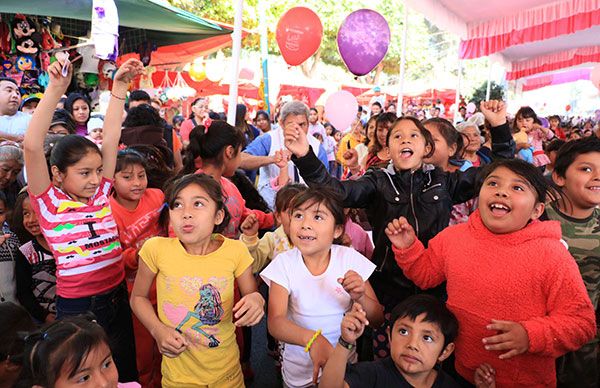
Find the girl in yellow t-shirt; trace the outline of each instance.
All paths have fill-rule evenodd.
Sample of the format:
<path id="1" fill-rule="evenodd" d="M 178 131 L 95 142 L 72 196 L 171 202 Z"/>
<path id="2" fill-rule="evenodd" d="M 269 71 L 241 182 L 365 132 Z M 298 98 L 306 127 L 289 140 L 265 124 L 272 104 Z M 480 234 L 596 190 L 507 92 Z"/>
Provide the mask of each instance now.
<path id="1" fill-rule="evenodd" d="M 170 219 L 176 238 L 156 237 L 148 240 L 139 251 L 140 263 L 131 298 L 132 310 L 152 335 L 164 357 L 162 363 L 163 387 L 243 387 L 244 383 L 239 360 L 239 352 L 235 339 L 235 326 L 251 326 L 257 324 L 264 314 L 264 300 L 258 292 L 251 268 L 252 259 L 243 242 L 226 238 L 218 234 L 229 222 L 220 185 L 210 176 L 203 174 L 186 175 L 172 183 L 166 193 Z M 156 277 L 158 317 L 148 297 L 150 286 Z M 234 281 L 238 283 L 242 298 L 237 304 L 233 305 Z"/>

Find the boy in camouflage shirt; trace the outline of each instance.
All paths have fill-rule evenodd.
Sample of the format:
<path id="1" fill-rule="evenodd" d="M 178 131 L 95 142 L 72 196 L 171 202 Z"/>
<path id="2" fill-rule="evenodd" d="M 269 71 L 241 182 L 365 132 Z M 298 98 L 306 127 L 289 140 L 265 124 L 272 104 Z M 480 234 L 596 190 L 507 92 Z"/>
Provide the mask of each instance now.
<path id="1" fill-rule="evenodd" d="M 551 204 L 546 209 L 547 219 L 560 221 L 563 239 L 567 242 L 569 251 L 577 263 L 596 313 L 597 325 L 599 320 L 598 304 L 600 296 L 600 211 L 598 207 L 600 203 L 600 140 L 596 136 L 570 142 L 562 146 L 558 152 L 552 177 L 554 181 L 562 190 L 562 199 Z M 568 353 L 557 360 L 557 374 L 558 386 L 567 387 L 600 387 L 600 359 L 599 355 L 600 337 L 598 329 L 596 338 L 577 351 Z"/>

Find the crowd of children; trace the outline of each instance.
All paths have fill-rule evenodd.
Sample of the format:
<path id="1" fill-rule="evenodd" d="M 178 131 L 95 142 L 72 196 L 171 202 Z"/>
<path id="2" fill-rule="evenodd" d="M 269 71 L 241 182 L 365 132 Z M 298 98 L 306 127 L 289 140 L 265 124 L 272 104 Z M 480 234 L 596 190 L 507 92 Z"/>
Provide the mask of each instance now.
<path id="1" fill-rule="evenodd" d="M 561 128 L 560 117 L 551 117 L 547 126 L 530 107 L 520 108 L 511 124 L 503 101 L 483 101 L 473 117 L 456 126 L 441 117 L 422 119 L 389 111 L 363 119 L 360 112 L 350 127 L 341 132 L 319 119 L 319 112 L 295 100 L 282 106 L 274 123 L 264 110 L 257 114 L 256 128 L 246 122 L 243 108 L 234 127 L 206 108 L 204 99 L 195 100 L 192 118 L 166 123 L 143 91 L 131 93 L 126 121 L 124 115 L 130 82 L 144 69 L 142 63 L 131 58 L 115 72 L 108 109 L 103 119 L 91 116 L 86 96 L 75 94 L 60 102 L 71 83 L 71 67 L 58 61 L 49 66 L 49 85 L 33 114 L 22 143 L 0 144 L 16 165 L 24 159 L 23 187 L 14 188 L 17 174 L 2 172 L 0 258 L 0 387 L 140 386 L 236 388 L 251 382 L 250 360 L 253 335 L 267 335 L 268 350 L 280 368 L 283 387 L 447 387 L 560 386 L 597 387 L 600 382 L 600 335 L 597 327 L 600 277 L 600 138 Z M 250 330 L 265 318 L 269 333 Z"/>

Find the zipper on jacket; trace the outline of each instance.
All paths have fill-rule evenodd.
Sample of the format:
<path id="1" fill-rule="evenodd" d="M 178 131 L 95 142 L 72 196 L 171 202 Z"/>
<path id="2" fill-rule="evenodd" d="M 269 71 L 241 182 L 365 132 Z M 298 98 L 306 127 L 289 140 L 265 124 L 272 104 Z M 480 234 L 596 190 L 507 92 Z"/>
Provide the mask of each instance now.
<path id="1" fill-rule="evenodd" d="M 419 225 L 415 210 L 414 203 L 413 184 L 414 172 L 411 172 L 410 194 L 410 201 L 412 214 L 415 221 L 415 230 L 417 238 L 418 238 L 419 234 Z"/>
<path id="2" fill-rule="evenodd" d="M 388 255 L 389 251 L 389 246 L 386 246 L 386 250 L 385 252 L 384 259 L 380 266 L 376 268 L 377 273 L 382 271 L 387 260 Z"/>
<path id="3" fill-rule="evenodd" d="M 424 193 L 434 188 L 442 186 L 441 182 L 436 184 L 425 188 L 421 191 Z"/>

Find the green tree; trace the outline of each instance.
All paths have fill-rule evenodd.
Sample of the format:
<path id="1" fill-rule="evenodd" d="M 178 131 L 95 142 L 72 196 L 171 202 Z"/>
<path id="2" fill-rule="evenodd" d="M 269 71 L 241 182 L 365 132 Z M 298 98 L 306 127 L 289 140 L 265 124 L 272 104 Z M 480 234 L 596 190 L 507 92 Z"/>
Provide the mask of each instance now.
<path id="1" fill-rule="evenodd" d="M 484 81 L 479 87 L 474 90 L 472 95 L 469 101 L 474 102 L 479 107 L 480 102 L 486 100 L 487 85 L 487 81 Z M 503 100 L 505 95 L 505 90 L 503 86 L 491 81 L 490 98 L 492 100 Z"/>

